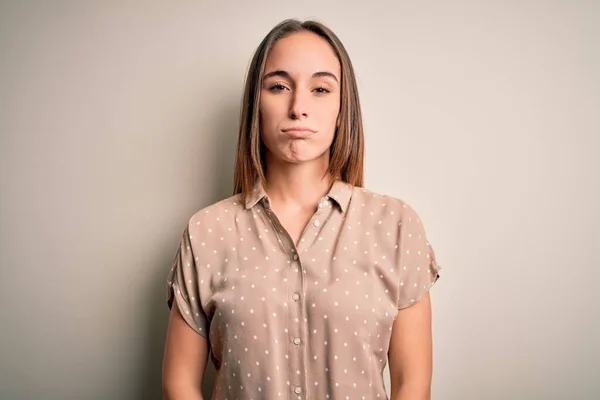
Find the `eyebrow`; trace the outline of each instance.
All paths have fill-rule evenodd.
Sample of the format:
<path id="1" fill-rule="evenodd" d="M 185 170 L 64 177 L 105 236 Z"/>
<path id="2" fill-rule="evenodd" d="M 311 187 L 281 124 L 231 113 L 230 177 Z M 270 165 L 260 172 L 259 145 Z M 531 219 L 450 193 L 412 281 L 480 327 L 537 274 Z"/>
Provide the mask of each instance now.
<path id="1" fill-rule="evenodd" d="M 290 75 L 287 71 L 283 70 L 275 70 L 264 75 L 263 80 L 265 80 L 271 77 L 275 76 L 279 76 L 291 80 L 291 76 Z M 323 77 L 329 77 L 333 79 L 337 82 L 339 83 L 337 78 L 333 73 L 326 71 L 320 71 L 312 74 L 312 78 Z"/>

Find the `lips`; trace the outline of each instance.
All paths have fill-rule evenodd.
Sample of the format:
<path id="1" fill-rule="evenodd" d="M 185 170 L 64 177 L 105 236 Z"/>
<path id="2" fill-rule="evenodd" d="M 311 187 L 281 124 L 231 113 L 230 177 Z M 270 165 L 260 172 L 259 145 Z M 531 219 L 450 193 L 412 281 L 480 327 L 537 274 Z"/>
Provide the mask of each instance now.
<path id="1" fill-rule="evenodd" d="M 298 127 L 296 128 L 292 128 L 284 129 L 283 132 L 289 136 L 299 138 L 305 138 L 310 136 L 317 132 L 309 128 L 302 127 Z"/>

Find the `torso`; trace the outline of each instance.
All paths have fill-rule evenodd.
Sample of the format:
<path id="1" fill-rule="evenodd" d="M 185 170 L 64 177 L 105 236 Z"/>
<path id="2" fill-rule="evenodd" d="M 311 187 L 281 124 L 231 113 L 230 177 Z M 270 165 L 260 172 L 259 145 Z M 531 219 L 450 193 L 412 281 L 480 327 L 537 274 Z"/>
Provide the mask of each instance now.
<path id="1" fill-rule="evenodd" d="M 391 330 L 397 311 L 420 298 L 432 282 L 436 272 L 434 256 L 427 243 L 417 215 L 400 200 L 337 183 L 323 202 L 314 211 L 270 210 L 265 201 L 258 201 L 260 191 L 246 206 L 237 195 L 197 212 L 189 221 L 169 282 L 177 285 L 168 298 L 175 296 L 186 320 L 197 332 L 210 337 L 212 360 L 218 371 L 213 399 L 240 398 L 274 398 L 297 399 L 300 392 L 303 399 L 313 400 L 331 398 L 386 398 L 382 373 L 386 363 Z"/>

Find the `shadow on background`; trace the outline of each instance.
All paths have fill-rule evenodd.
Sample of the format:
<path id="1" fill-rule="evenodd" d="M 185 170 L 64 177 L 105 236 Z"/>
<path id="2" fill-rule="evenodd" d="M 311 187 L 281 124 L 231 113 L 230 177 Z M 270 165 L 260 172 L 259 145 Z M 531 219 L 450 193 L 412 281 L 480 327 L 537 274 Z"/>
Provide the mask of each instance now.
<path id="1" fill-rule="evenodd" d="M 145 349 L 144 362 L 140 367 L 142 377 L 139 400 L 162 400 L 162 386 L 161 382 L 163 353 L 169 312 L 166 302 L 166 277 L 175 256 L 176 249 L 172 248 L 172 252 L 160 257 L 160 265 L 151 270 L 158 271 L 152 282 L 152 286 L 147 292 L 148 315 L 147 330 L 147 342 L 143 348 Z M 197 130 L 203 134 L 208 130 L 214 132 L 216 145 L 213 153 L 215 156 L 212 163 L 212 184 L 207 185 L 207 190 L 210 194 L 208 204 L 199 204 L 196 211 L 222 199 L 231 197 L 233 188 L 233 175 L 238 132 L 239 101 L 234 102 L 223 108 L 222 113 L 215 115 L 208 125 L 209 129 L 201 127 Z M 212 391 L 216 377 L 216 371 L 209 354 L 202 390 L 204 399 L 208 400 L 212 398 Z M 232 99 L 239 99 L 239 93 L 228 97 Z"/>

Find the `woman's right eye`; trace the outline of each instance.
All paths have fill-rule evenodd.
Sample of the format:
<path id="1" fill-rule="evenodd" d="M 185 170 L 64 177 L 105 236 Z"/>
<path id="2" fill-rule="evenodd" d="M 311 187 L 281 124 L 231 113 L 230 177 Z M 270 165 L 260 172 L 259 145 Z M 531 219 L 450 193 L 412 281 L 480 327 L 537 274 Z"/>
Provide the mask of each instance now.
<path id="1" fill-rule="evenodd" d="M 279 92 L 285 89 L 285 88 L 286 87 L 281 84 L 274 84 L 269 87 L 269 89 L 270 91 L 275 92 Z"/>

